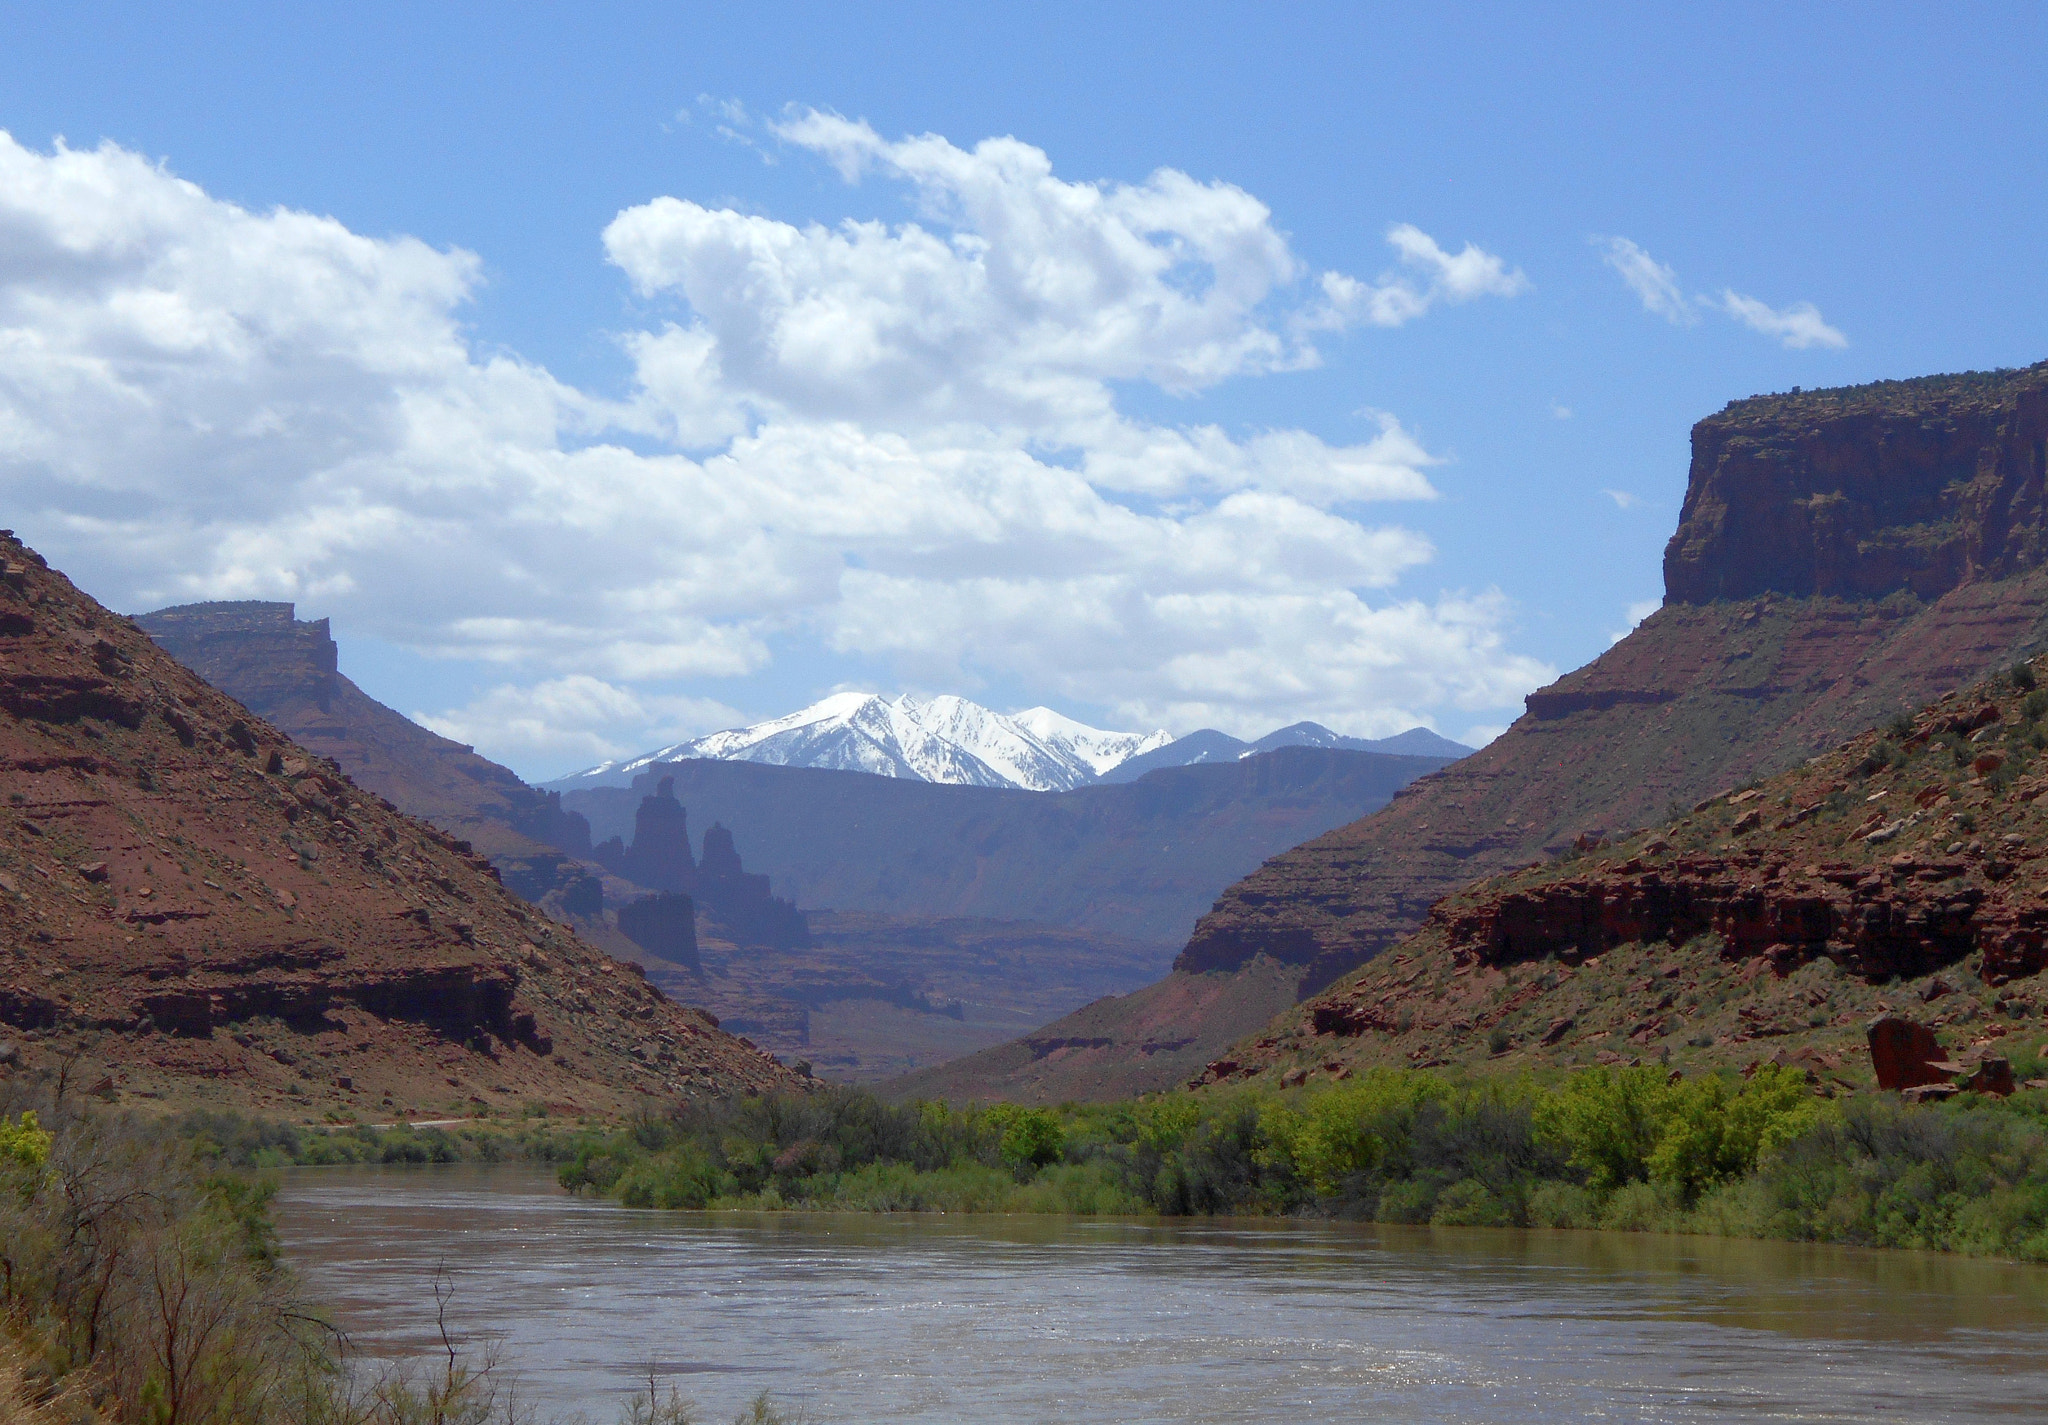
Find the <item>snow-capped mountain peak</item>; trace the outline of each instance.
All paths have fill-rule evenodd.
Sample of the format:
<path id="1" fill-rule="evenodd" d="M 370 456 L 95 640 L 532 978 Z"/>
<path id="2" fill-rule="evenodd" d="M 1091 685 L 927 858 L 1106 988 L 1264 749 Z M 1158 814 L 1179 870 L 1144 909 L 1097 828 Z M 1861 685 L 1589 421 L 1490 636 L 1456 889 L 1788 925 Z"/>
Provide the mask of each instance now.
<path id="1" fill-rule="evenodd" d="M 1128 757 L 1171 741 L 1165 732 L 1142 734 L 1098 730 L 1041 707 L 1010 718 L 955 695 L 927 699 L 848 692 L 832 695 L 797 712 L 742 728 L 726 730 L 585 770 L 548 785 L 556 789 L 630 784 L 634 775 L 656 762 L 689 758 L 707 758 L 847 770 L 934 782 L 1056 791 L 1087 784 Z"/>
<path id="2" fill-rule="evenodd" d="M 1174 740 L 1172 735 L 1162 730 L 1147 734 L 1105 731 L 1087 726 L 1041 705 L 1014 715 L 1010 720 L 1047 746 L 1063 750 L 1085 762 L 1097 777 L 1131 757 L 1155 750 Z"/>

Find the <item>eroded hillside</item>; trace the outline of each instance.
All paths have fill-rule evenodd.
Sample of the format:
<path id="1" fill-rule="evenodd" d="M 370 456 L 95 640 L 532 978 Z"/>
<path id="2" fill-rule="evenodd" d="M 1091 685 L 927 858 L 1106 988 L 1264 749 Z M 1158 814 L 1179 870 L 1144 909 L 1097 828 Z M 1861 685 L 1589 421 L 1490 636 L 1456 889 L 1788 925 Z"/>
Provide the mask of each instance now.
<path id="1" fill-rule="evenodd" d="M 1361 1065 L 1667 1063 L 1680 1067 L 1743 1067 L 1762 1058 L 1806 1065 L 1819 1082 L 1866 1085 L 1865 1021 L 1890 1009 L 1936 1025 L 1955 1063 L 1996 1053 L 2035 1069 L 2048 986 L 2048 697 L 2045 659 L 1860 736 L 1790 773 L 1714 798 L 1667 825 L 1474 886 L 1441 901 L 1415 936 L 1293 1012 L 1286 1022 L 1208 1066 L 1208 1083 L 1270 1074 L 1343 1073 Z"/>
<path id="2" fill-rule="evenodd" d="M 10 535 L 0 536 L 0 789 L 0 1037 L 12 1042 L 13 1069 L 62 1071 L 73 1086 L 128 1100 L 208 1103 L 297 1115 L 469 1112 L 534 1103 L 581 1111 L 615 1111 L 643 1094 L 730 1092 L 792 1082 L 790 1073 L 546 919 L 504 889 L 487 860 L 466 844 L 396 811 L 170 658 L 133 624 L 97 605 Z"/>
<path id="3" fill-rule="evenodd" d="M 1719 788 L 1778 773 L 1903 710 L 1921 705 L 2048 644 L 2048 570 L 2043 570 L 2043 488 L 2048 469 L 2048 362 L 2024 370 L 1928 378 L 1740 401 L 1695 426 L 1686 507 L 1666 553 L 1667 604 L 1598 659 L 1529 697 L 1526 714 L 1485 749 L 1407 787 L 1388 808 L 1282 853 L 1227 890 L 1197 925 L 1169 980 L 1036 1032 L 1064 1046 L 1023 1064 L 1008 1045 L 924 1077 L 919 1088 L 956 1097 L 1000 1096 L 1014 1087 L 1048 1099 L 1094 1096 L 1097 1084 L 1162 1088 L 1191 1055 L 1215 1056 L 1254 1003 L 1270 1014 L 1371 959 L 1413 931 L 1440 897 L 1471 881 L 1554 855 L 1583 835 L 1651 825 Z M 1166 1018 L 1178 1026 L 1172 1053 L 1156 1050 Z"/>

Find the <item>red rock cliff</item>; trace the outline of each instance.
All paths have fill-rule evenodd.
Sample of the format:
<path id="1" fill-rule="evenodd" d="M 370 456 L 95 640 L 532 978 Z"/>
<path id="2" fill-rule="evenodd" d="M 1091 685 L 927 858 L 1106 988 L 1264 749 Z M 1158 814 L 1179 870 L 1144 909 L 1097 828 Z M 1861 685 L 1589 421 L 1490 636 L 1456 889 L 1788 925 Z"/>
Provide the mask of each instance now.
<path id="1" fill-rule="evenodd" d="M 794 1081 L 787 1072 L 513 897 L 471 845 L 404 815 L 170 658 L 133 624 L 96 604 L 9 535 L 0 532 L 0 999 L 0 1032 L 34 1069 L 86 1064 L 104 1094 L 294 1114 L 456 1112 L 540 1102 L 598 1112 L 620 1109 L 637 1095 L 732 1091 Z"/>
<path id="2" fill-rule="evenodd" d="M 1740 401 L 1694 426 L 1688 488 L 1681 519 L 1664 557 L 1668 602 L 1694 604 L 1772 594 L 1876 599 L 1901 592 L 1932 600 L 1966 584 L 2002 579 L 2041 566 L 2048 537 L 2044 524 L 2044 475 L 2048 475 L 2048 362 L 2020 371 L 1973 373 Z"/>
<path id="3" fill-rule="evenodd" d="M 1595 661 L 1528 697 L 1527 713 L 1487 748 L 1405 788 L 1388 808 L 1281 854 L 1227 891 L 1197 924 L 1175 967 L 1178 974 L 1240 973 L 1259 959 L 1288 967 L 1303 995 L 1357 967 L 1413 931 L 1437 900 L 1460 885 L 1556 854 L 1584 833 L 1647 826 L 1717 790 L 1784 770 L 1901 711 L 1927 702 L 2048 643 L 2048 572 L 2041 563 L 2043 438 L 2048 435 L 2048 363 L 2018 371 L 1944 377 L 1743 401 L 1698 424 L 1682 523 L 1667 552 L 1667 605 Z M 1114 1074 L 1125 1089 L 1147 1031 L 1118 1036 L 1114 1013 L 1095 1007 L 1088 1030 L 1102 1045 L 1076 1057 L 1066 1078 L 1035 1087 L 1045 1097 L 1084 1095 Z M 1134 1015 L 1150 1002 L 1144 992 L 1127 998 Z M 1270 996 L 1270 974 L 1245 981 Z M 1185 1028 L 1200 1040 L 1206 1027 L 1200 1015 Z"/>

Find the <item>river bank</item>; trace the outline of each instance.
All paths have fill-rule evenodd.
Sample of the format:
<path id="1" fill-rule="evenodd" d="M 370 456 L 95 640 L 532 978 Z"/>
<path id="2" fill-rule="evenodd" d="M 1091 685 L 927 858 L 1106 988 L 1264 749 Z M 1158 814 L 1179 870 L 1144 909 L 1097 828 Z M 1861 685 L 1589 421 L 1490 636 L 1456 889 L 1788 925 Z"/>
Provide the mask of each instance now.
<path id="1" fill-rule="evenodd" d="M 608 1134 L 579 1136 L 559 1175 L 563 1186 L 644 1207 L 1036 1213 L 1289 1216 L 1445 1226 L 1597 1228 L 1905 1248 L 2048 1262 L 2048 1090 L 1916 1105 L 1882 1093 L 1818 1099 L 1798 1071 L 1763 1065 L 1749 1075 L 1681 1077 L 1655 1069 L 1588 1069 L 1546 1077 L 1463 1077 L 1425 1071 L 1374 1070 L 1349 1081 L 1275 1092 L 1245 1090 L 1163 1095 L 1119 1104 L 953 1110 L 936 1103 L 890 1106 L 857 1089 L 683 1106 Z"/>
<path id="2" fill-rule="evenodd" d="M 1338 1083 L 1161 1095 L 1114 1104 L 956 1110 L 935 1102 L 893 1106 L 856 1087 L 822 1086 L 810 1093 L 677 1104 L 611 1127 L 516 1119 L 451 1127 L 312 1130 L 211 1114 L 180 1121 L 205 1152 L 237 1165 L 531 1161 L 558 1165 L 561 1186 L 636 1207 L 1138 1216 L 1246 1215 L 1417 1224 L 1652 1231 L 1899 1248 L 2048 1262 L 2048 1090 L 1916 1104 L 1882 1093 L 1818 1099 L 1798 1071 L 1764 1065 L 1749 1075 L 1677 1076 L 1653 1069 L 1588 1069 L 1537 1078 L 1378 1070 Z"/>

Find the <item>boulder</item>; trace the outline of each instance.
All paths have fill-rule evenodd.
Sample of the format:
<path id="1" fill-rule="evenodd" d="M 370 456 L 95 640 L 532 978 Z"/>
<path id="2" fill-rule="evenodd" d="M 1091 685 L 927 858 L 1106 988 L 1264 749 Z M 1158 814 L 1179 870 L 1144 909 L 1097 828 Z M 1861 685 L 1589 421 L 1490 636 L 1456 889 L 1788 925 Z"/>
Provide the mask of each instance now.
<path id="1" fill-rule="evenodd" d="M 2002 1056 L 1986 1056 L 1966 1081 L 1964 1086 L 1968 1091 L 2002 1097 L 2008 1096 L 2016 1091 L 2017 1085 L 2009 1060 Z"/>
<path id="2" fill-rule="evenodd" d="M 1946 1056 L 1932 1031 L 1925 1026 L 1895 1014 L 1885 1014 L 1871 1021 L 1865 1031 L 1879 1088 L 1900 1091 L 1949 1082 L 1952 1072 L 1946 1061 Z"/>

